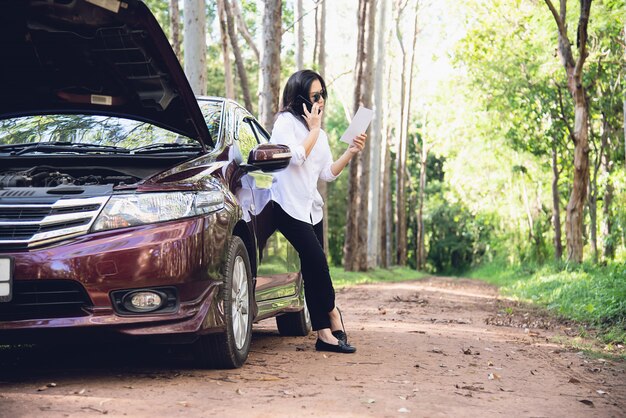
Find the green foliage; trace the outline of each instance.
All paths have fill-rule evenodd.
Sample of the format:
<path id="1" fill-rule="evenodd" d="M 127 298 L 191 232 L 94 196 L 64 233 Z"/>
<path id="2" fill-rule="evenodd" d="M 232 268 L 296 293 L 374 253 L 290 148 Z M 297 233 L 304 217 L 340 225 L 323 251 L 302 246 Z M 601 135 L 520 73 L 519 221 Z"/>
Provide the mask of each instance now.
<path id="1" fill-rule="evenodd" d="M 493 229 L 488 218 L 481 215 L 472 214 L 465 206 L 458 202 L 439 201 L 429 212 L 426 227 L 429 242 L 427 259 L 429 264 L 434 271 L 440 273 L 462 272 L 478 262 L 487 254 L 489 237 Z"/>
<path id="2" fill-rule="evenodd" d="M 161 0 L 144 0 L 144 1 L 152 13 L 156 18 L 168 38 L 171 36 L 169 22 L 170 18 L 169 7 L 169 1 Z"/>

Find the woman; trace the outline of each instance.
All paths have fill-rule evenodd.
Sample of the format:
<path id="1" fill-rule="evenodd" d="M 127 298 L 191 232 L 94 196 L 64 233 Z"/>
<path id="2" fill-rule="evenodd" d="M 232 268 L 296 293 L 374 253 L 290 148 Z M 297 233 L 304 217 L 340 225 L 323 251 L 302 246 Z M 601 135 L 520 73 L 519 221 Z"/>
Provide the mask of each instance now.
<path id="1" fill-rule="evenodd" d="M 289 78 L 283 91 L 282 110 L 277 114 L 272 133 L 271 142 L 288 145 L 292 153 L 291 163 L 285 170 L 276 173 L 271 192 L 274 208 L 275 226 L 291 243 L 299 253 L 305 289 L 306 302 L 310 313 L 313 330 L 317 331 L 316 350 L 344 353 L 354 353 L 357 349 L 348 343 L 340 312 L 335 306 L 335 294 L 323 246 L 322 199 L 317 189 L 317 180 L 334 181 L 351 159 L 363 149 L 367 134 L 362 134 L 355 138 L 352 145 L 337 160 L 333 161 L 327 134 L 320 128 L 327 94 L 325 83 L 320 75 L 310 70 L 303 70 L 295 73 Z"/>

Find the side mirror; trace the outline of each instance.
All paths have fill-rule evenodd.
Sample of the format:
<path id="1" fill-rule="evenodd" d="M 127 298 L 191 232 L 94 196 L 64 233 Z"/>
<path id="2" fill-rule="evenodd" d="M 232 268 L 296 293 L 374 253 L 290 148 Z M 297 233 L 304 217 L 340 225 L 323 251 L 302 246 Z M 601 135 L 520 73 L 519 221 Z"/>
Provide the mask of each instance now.
<path id="1" fill-rule="evenodd" d="M 281 170 L 285 168 L 289 165 L 292 156 L 289 146 L 278 144 L 261 144 L 251 150 L 247 163 L 249 172 L 255 169 L 259 169 L 265 172 L 273 172 Z"/>

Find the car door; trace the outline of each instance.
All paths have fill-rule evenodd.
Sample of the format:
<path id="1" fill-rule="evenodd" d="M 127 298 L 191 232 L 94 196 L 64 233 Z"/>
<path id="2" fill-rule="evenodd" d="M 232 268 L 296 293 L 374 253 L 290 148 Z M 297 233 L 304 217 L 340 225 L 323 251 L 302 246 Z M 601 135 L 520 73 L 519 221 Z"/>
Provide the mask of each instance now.
<path id="1" fill-rule="evenodd" d="M 249 214 L 253 224 L 257 241 L 257 256 L 258 260 L 256 294 L 257 302 L 275 300 L 292 296 L 298 293 L 300 264 L 298 255 L 295 249 L 280 232 L 274 229 L 272 212 L 273 208 L 270 189 L 273 181 L 273 174 L 260 171 L 254 171 L 249 173 L 242 179 L 243 187 L 249 188 L 253 203 L 249 208 Z M 236 141 L 240 151 L 245 160 L 251 151 L 256 145 L 269 142 L 269 135 L 252 116 L 243 112 L 238 112 L 236 125 L 237 137 Z M 279 307 L 274 304 L 274 308 Z"/>

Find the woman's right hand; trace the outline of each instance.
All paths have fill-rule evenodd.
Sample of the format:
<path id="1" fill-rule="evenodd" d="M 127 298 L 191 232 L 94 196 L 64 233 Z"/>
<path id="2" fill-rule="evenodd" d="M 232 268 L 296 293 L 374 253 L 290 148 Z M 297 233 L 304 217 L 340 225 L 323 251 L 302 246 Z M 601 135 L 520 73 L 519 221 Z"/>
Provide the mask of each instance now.
<path id="1" fill-rule="evenodd" d="M 323 114 L 323 110 L 320 109 L 318 103 L 314 103 L 310 112 L 308 110 L 305 104 L 303 102 L 303 108 L 304 112 L 303 116 L 307 123 L 309 130 L 317 129 L 321 129 L 321 122 Z"/>

